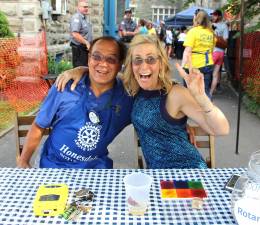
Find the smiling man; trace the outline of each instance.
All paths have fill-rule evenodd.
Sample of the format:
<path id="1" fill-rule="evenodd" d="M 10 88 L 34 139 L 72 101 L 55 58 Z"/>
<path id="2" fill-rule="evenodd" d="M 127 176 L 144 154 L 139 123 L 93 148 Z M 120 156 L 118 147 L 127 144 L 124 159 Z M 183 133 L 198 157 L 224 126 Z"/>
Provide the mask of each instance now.
<path id="1" fill-rule="evenodd" d="M 127 95 L 120 80 L 116 78 L 126 54 L 124 44 L 111 37 L 102 37 L 94 40 L 90 48 L 89 58 L 88 62 L 89 66 L 89 72 L 88 76 L 83 76 L 75 90 L 71 91 L 71 81 L 67 84 L 63 92 L 59 92 L 55 86 L 52 86 L 27 136 L 21 156 L 17 162 L 18 167 L 25 168 L 31 168 L 30 160 L 40 141 L 45 128 L 51 127 L 52 131 L 45 143 L 41 152 L 40 163 L 40 167 L 51 168 L 113 168 L 113 162 L 108 156 L 107 146 L 111 143 L 117 134 L 130 123 L 130 116 L 133 99 Z"/>

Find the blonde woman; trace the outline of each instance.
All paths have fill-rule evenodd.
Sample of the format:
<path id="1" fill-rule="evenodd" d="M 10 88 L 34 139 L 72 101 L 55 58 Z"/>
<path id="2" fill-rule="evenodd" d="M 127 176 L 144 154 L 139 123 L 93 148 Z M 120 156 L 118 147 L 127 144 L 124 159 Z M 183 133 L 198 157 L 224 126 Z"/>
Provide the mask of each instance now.
<path id="1" fill-rule="evenodd" d="M 183 55 L 182 63 L 182 67 L 188 69 L 188 61 L 192 61 L 192 67 L 199 69 L 202 74 L 203 74 L 205 86 L 205 91 L 207 95 L 211 98 L 210 90 L 212 81 L 213 67 L 213 63 L 212 54 L 215 44 L 214 34 L 210 20 L 209 16 L 206 11 L 200 10 L 195 13 L 193 21 L 194 27 L 188 31 L 185 40 L 183 44 L 185 48 Z"/>
<path id="2" fill-rule="evenodd" d="M 136 98 L 135 99 L 131 115 L 131 120 L 139 136 L 144 156 L 149 168 L 205 168 L 206 166 L 200 155 L 194 146 L 189 143 L 186 131 L 186 123 L 188 117 L 195 121 L 200 126 L 210 134 L 227 134 L 229 130 L 228 122 L 223 113 L 215 106 L 211 102 L 205 93 L 204 86 L 203 75 L 198 71 L 191 70 L 189 75 L 176 63 L 177 68 L 184 79 L 189 89 L 187 89 L 177 84 L 172 84 L 170 75 L 171 73 L 167 56 L 159 40 L 153 36 L 136 36 L 132 41 L 129 47 L 125 65 L 125 72 L 122 79 L 127 92 Z"/>
<path id="3" fill-rule="evenodd" d="M 209 133 L 215 135 L 226 135 L 229 131 L 229 124 L 223 113 L 215 106 L 214 106 L 205 93 L 204 88 L 204 83 L 201 72 L 191 70 L 189 76 L 177 63 L 176 65 L 180 74 L 187 83 L 188 89 L 177 84 L 173 84 L 171 80 L 171 74 L 169 62 L 164 48 L 163 48 L 159 39 L 153 35 L 136 35 L 133 39 L 129 46 L 128 53 L 125 63 L 125 70 L 122 78 L 125 88 L 129 94 L 134 97 L 134 103 L 131 115 L 131 120 L 137 132 L 140 139 L 142 149 L 148 168 L 206 168 L 206 164 L 197 150 L 189 141 L 186 129 L 187 118 L 189 117 L 196 122 L 205 130 Z M 73 77 L 71 72 L 65 76 L 67 80 Z"/>

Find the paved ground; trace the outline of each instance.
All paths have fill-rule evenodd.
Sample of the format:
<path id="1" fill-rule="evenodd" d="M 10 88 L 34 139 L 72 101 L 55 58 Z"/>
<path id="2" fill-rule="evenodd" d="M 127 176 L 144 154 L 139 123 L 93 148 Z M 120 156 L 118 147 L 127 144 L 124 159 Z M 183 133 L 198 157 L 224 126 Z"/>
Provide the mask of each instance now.
<path id="1" fill-rule="evenodd" d="M 237 121 L 237 97 L 234 91 L 224 82 L 222 93 L 215 95 L 213 100 L 216 105 L 220 107 L 227 117 L 231 126 L 230 135 L 216 138 L 216 167 L 246 167 L 251 153 L 257 150 L 260 150 L 260 120 L 254 115 L 247 112 L 242 106 L 241 113 L 240 135 L 239 148 L 239 155 L 235 154 L 236 133 Z M 133 126 L 127 126 L 109 147 L 111 156 L 114 160 L 114 168 L 133 168 L 136 164 L 136 157 Z M 0 167 L 15 167 L 15 141 L 14 132 L 10 131 L 0 139 L 1 152 L 0 153 L 1 158 Z M 177 72 L 173 70 L 173 78 L 179 79 Z"/>

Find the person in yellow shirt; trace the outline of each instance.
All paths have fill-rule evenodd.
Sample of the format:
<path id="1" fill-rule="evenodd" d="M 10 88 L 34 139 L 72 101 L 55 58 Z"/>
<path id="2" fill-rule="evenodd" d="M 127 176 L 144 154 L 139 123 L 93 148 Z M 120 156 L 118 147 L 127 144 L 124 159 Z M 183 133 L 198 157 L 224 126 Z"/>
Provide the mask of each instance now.
<path id="1" fill-rule="evenodd" d="M 156 31 L 154 27 L 153 26 L 152 22 L 150 21 L 148 21 L 146 25 L 148 32 L 149 35 L 156 35 Z"/>
<path id="2" fill-rule="evenodd" d="M 213 67 L 213 63 L 212 54 L 215 43 L 214 32 L 213 32 L 209 16 L 205 10 L 199 10 L 195 15 L 193 20 L 194 24 L 194 27 L 188 31 L 184 44 L 185 48 L 181 65 L 188 71 L 189 67 L 190 66 L 186 63 L 190 61 L 192 62 L 192 67 L 199 69 L 202 74 L 203 74 L 205 86 L 205 91 L 209 98 L 211 98 L 210 90 L 212 81 Z"/>

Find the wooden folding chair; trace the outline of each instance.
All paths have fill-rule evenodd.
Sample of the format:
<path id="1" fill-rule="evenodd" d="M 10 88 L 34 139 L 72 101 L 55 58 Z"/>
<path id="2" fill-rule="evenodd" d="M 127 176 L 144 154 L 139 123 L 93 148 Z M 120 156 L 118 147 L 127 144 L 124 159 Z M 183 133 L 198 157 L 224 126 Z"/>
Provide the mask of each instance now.
<path id="1" fill-rule="evenodd" d="M 202 151 L 202 149 L 208 149 L 208 154 L 205 158 L 206 163 L 209 168 L 215 168 L 215 151 L 214 140 L 214 136 L 207 133 L 201 128 L 199 126 L 191 125 L 187 125 L 187 130 L 189 134 L 191 141 L 192 144 L 200 151 Z M 141 148 L 139 139 L 137 135 L 136 131 L 134 131 L 134 138 L 136 143 L 136 147 L 137 163 L 138 161 L 137 167 L 143 169 L 141 168 L 145 168 L 145 160 L 143 156 Z M 207 153 L 202 152 L 202 155 L 205 155 Z"/>
<path id="2" fill-rule="evenodd" d="M 48 86 L 48 88 L 52 88 L 51 87 L 54 83 L 58 76 L 58 74 L 48 74 L 40 77 L 44 80 L 45 80 Z"/>
<path id="3" fill-rule="evenodd" d="M 205 160 L 209 168 L 215 168 L 216 164 L 215 163 L 215 140 L 214 136 L 209 134 L 202 129 L 201 127 L 194 125 L 187 125 L 187 130 L 189 134 L 191 143 L 203 154 L 201 155 L 206 155 L 205 158 Z M 204 149 L 208 149 L 208 154 L 203 152 Z"/>
<path id="4" fill-rule="evenodd" d="M 27 116 L 19 116 L 17 112 L 16 114 L 15 121 L 15 126 L 16 144 L 16 158 L 20 156 L 22 152 L 23 146 L 25 139 L 26 136 L 29 130 L 31 125 L 33 122 L 35 118 L 35 115 Z M 50 131 L 50 128 L 46 129 L 45 128 L 43 135 L 49 135 Z"/>
<path id="5" fill-rule="evenodd" d="M 134 138 L 136 149 L 137 160 L 137 164 L 136 166 L 137 168 L 144 169 L 146 166 L 145 160 L 142 153 L 140 142 L 139 138 L 134 128 Z"/>

